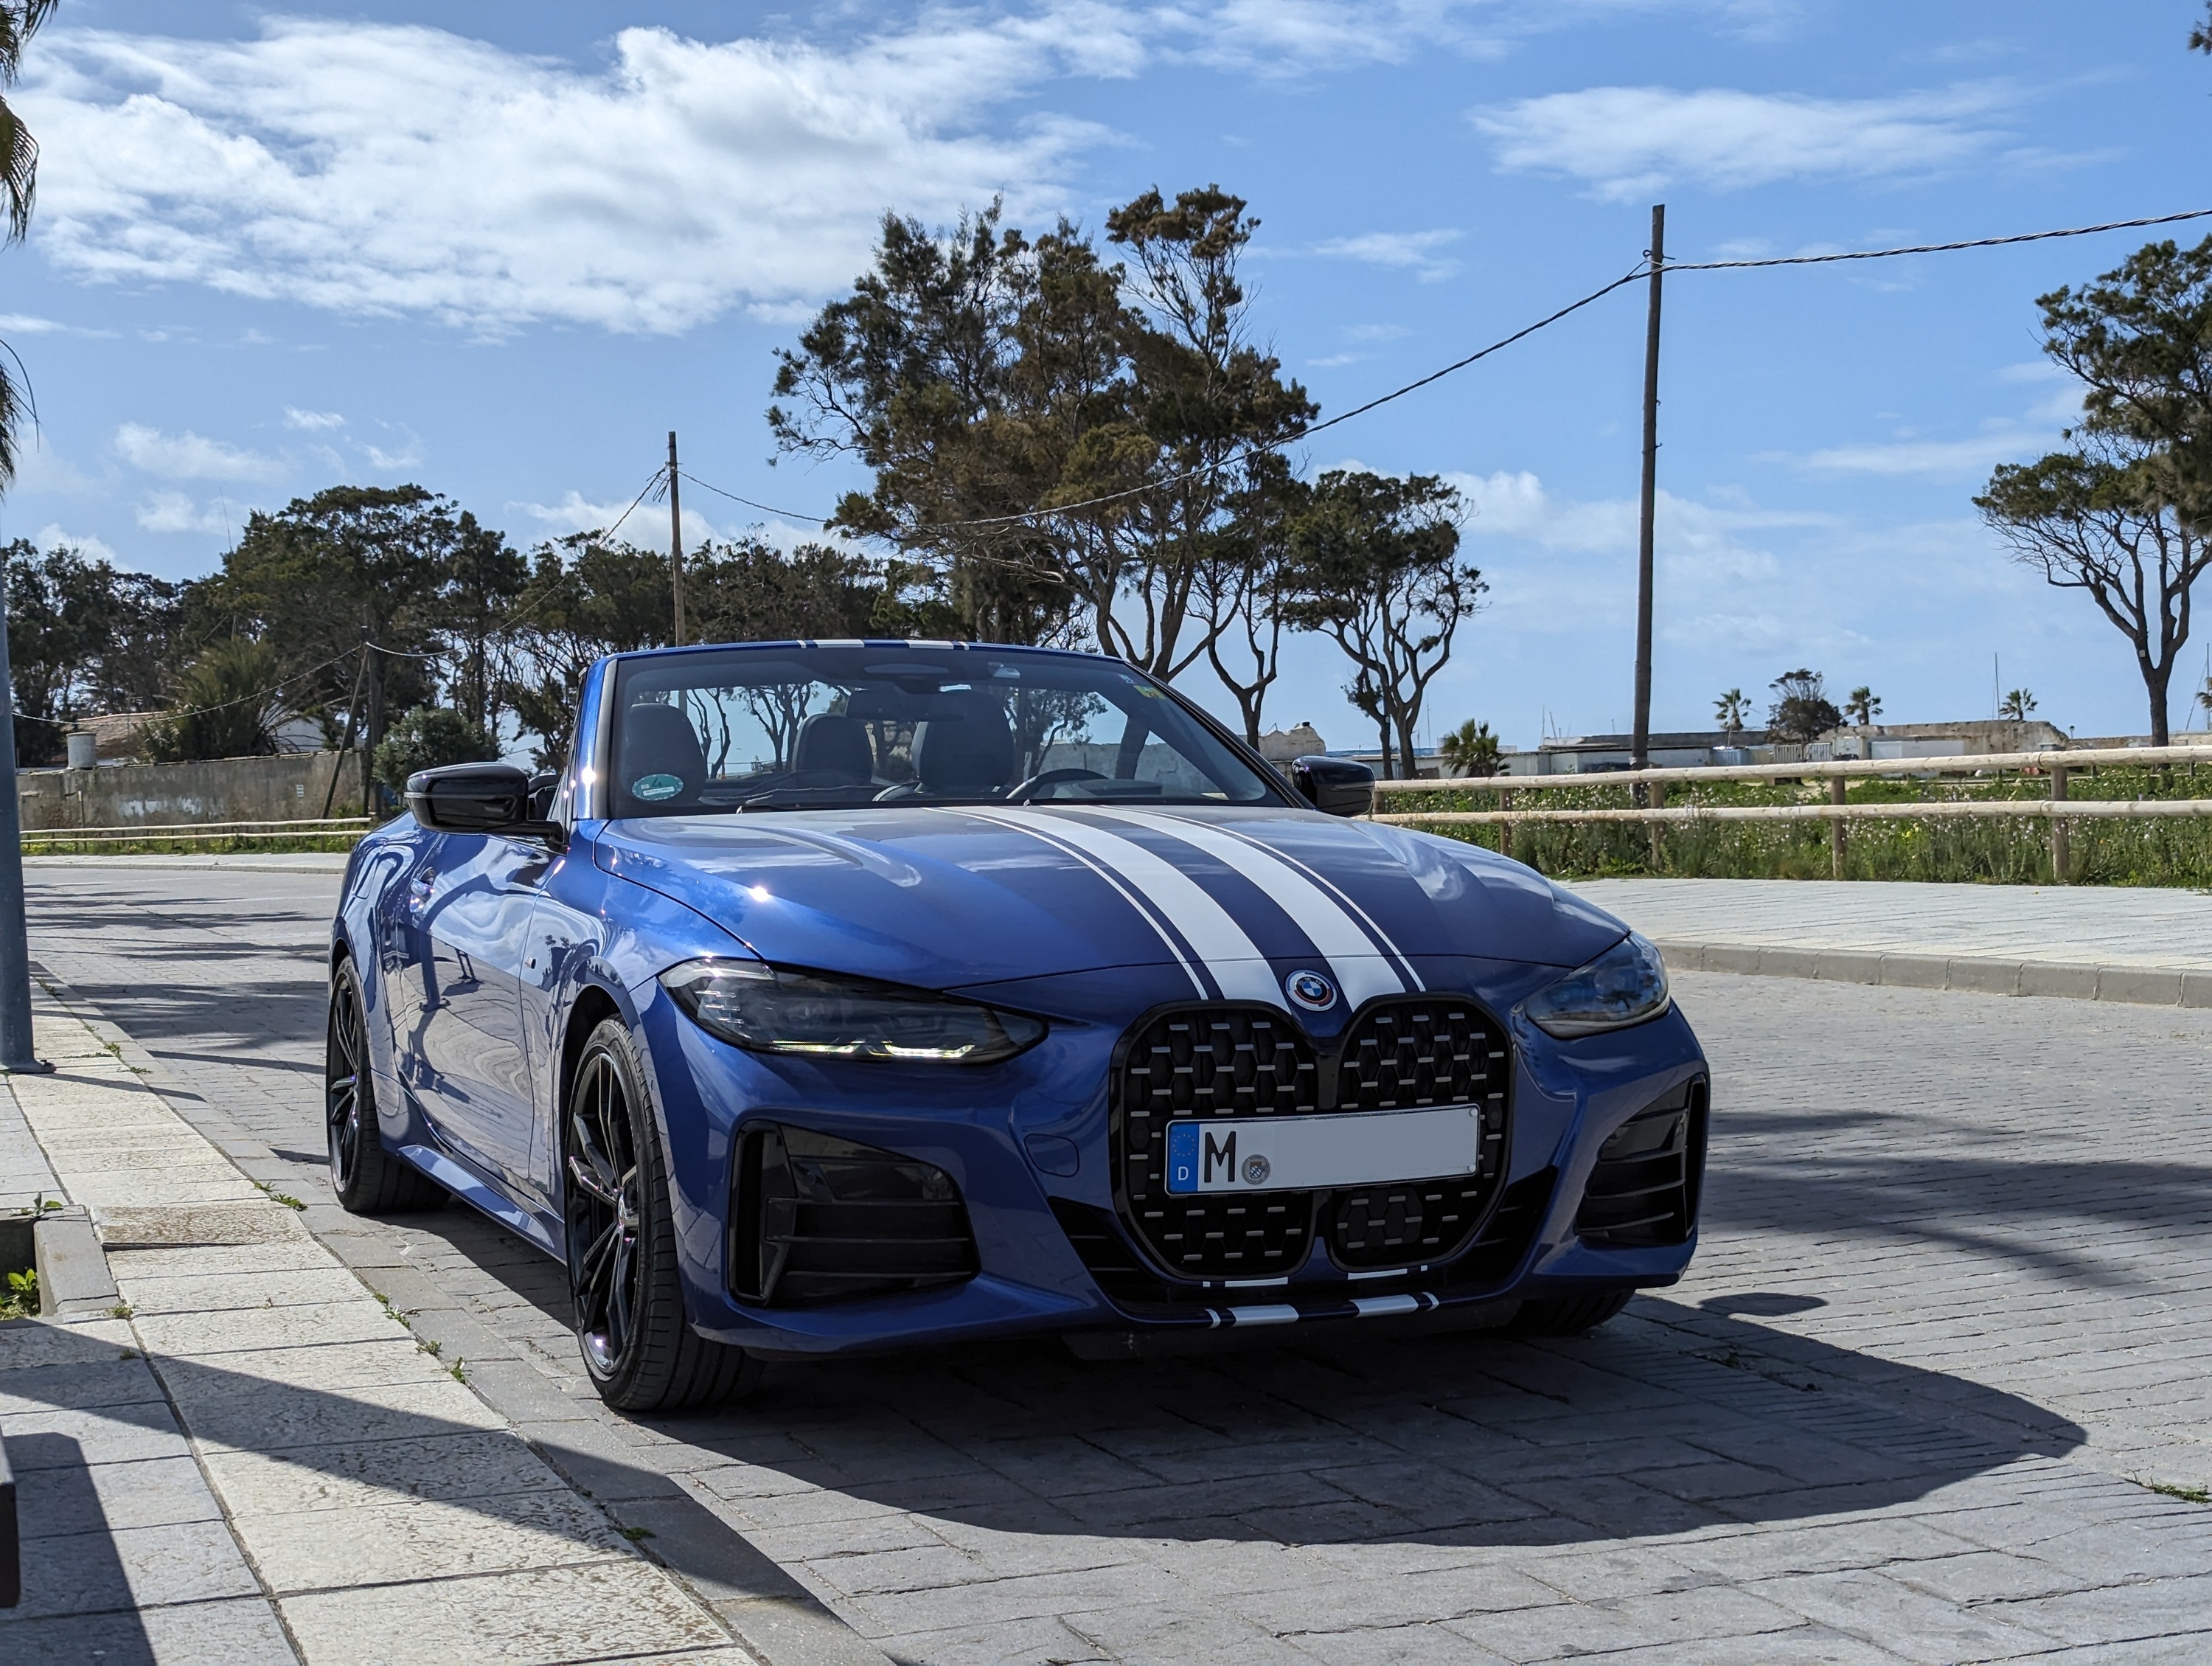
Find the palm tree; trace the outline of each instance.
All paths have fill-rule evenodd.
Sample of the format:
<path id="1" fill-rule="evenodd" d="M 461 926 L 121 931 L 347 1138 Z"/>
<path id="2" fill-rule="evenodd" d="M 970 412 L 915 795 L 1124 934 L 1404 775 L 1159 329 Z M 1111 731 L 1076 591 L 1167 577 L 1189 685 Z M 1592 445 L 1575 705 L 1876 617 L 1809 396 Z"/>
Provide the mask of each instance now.
<path id="1" fill-rule="evenodd" d="M 2037 707 L 2037 702 L 2031 691 L 2026 689 L 2016 689 L 2007 693 L 2001 702 L 1999 714 L 2002 718 L 2023 722 Z"/>
<path id="2" fill-rule="evenodd" d="M 1437 749 L 1447 769 L 1457 778 L 1497 775 L 1501 764 L 1501 745 L 1486 723 L 1470 719 L 1443 737 Z"/>
<path id="3" fill-rule="evenodd" d="M 1749 710 L 1749 702 L 1741 688 L 1726 690 L 1715 702 L 1716 719 L 1723 731 L 1732 736 L 1742 730 Z"/>
<path id="4" fill-rule="evenodd" d="M 1867 685 L 1862 685 L 1851 690 L 1843 706 L 1844 713 L 1858 727 L 1871 727 L 1882 710 L 1882 701 Z"/>
<path id="5" fill-rule="evenodd" d="M 38 144 L 5 98 L 0 98 L 0 195 L 5 198 L 7 230 L 0 246 L 21 240 L 27 235 L 35 198 Z M 51 15 L 58 0 L 0 0 L 0 88 L 11 87 L 18 76 L 24 46 Z M 0 487 L 13 480 L 15 469 L 15 438 L 21 418 L 27 413 L 36 420 L 27 383 L 17 380 L 22 367 L 11 349 L 0 342 L 0 350 L 13 365 L 0 362 Z"/>
<path id="6" fill-rule="evenodd" d="M 2212 728 L 2212 676 L 2207 676 L 2203 688 L 2195 695 L 2195 703 L 2203 711 L 2208 728 Z"/>

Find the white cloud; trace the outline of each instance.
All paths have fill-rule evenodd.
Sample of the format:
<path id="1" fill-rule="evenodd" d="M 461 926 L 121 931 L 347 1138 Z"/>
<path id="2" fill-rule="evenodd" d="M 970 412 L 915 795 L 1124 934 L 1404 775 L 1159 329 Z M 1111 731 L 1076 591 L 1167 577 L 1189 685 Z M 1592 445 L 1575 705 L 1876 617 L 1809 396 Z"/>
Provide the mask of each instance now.
<path id="1" fill-rule="evenodd" d="M 1468 29 L 1461 20 L 1468 13 L 1489 8 L 1460 0 L 1228 0 L 1211 7 L 1161 7 L 1149 13 L 1145 22 L 1170 41 L 1180 36 L 1190 44 L 1168 46 L 1167 55 L 1184 61 L 1276 78 L 1353 66 L 1401 64 L 1425 49 L 1441 46 L 1474 58 L 1496 57 L 1504 47 L 1500 39 Z"/>
<path id="2" fill-rule="evenodd" d="M 235 533 L 247 511 L 223 502 L 211 502 L 203 509 L 190 496 L 181 491 L 158 491 L 137 507 L 136 519 L 140 528 L 155 532 L 179 532 Z"/>
<path id="3" fill-rule="evenodd" d="M 284 410 L 285 423 L 288 428 L 311 432 L 338 429 L 345 426 L 345 418 L 340 413 L 313 411 L 287 405 Z"/>
<path id="4" fill-rule="evenodd" d="M 1874 179 L 1929 175 L 1979 159 L 2012 140 L 2000 121 L 2019 96 L 2002 85 L 1978 84 L 1877 99 L 1829 100 L 1719 88 L 1687 92 L 1657 87 L 1606 87 L 1541 96 L 1471 112 L 1475 126 L 1495 142 L 1500 169 L 1559 173 L 1587 181 L 1602 198 L 1638 200 L 1675 179 L 1728 190 L 1809 178 Z"/>
<path id="5" fill-rule="evenodd" d="M 1437 252 L 1460 240 L 1464 234 L 1455 229 L 1444 228 L 1408 233 L 1375 232 L 1332 239 L 1314 245 L 1314 252 L 1323 256 L 1348 258 L 1366 264 L 1413 271 L 1424 282 L 1441 280 L 1460 271 L 1459 262 L 1439 257 Z"/>
<path id="6" fill-rule="evenodd" d="M 113 549 L 103 540 L 93 535 L 68 533 L 57 523 L 49 523 L 40 530 L 33 541 L 42 550 L 62 549 L 74 550 L 87 560 L 115 562 L 118 558 Z"/>
<path id="7" fill-rule="evenodd" d="M 35 315 L 8 313 L 0 315 L 0 336 L 60 334 L 93 338 L 110 339 L 117 337 L 117 331 L 75 325 Z"/>
<path id="8" fill-rule="evenodd" d="M 2051 437 L 2046 434 L 2009 428 L 1965 439 L 1944 441 L 1917 439 L 1842 446 L 1815 450 L 1802 459 L 1806 467 L 1826 472 L 1978 482 L 1985 479 L 1996 463 L 2023 460 L 2045 447 Z"/>
<path id="9" fill-rule="evenodd" d="M 374 467 L 385 471 L 404 471 L 418 467 L 425 458 L 420 437 L 410 429 L 403 424 L 379 423 L 381 427 L 404 436 L 402 443 L 389 450 L 369 442 L 359 442 L 357 447 Z"/>
<path id="10" fill-rule="evenodd" d="M 978 121 L 1054 75 L 1128 73 L 1145 56 L 1120 12 L 1080 3 L 1018 18 L 945 11 L 839 50 L 752 38 L 710 46 L 650 27 L 622 30 L 605 68 L 588 72 L 428 27 L 273 19 L 257 40 L 212 42 L 87 30 L 51 35 L 20 104 L 45 144 L 39 241 L 56 264 L 84 278 L 187 282 L 356 313 L 424 313 L 485 330 L 552 319 L 629 331 L 677 331 L 741 302 L 781 306 L 843 286 L 860 265 L 887 205 L 938 219 L 1006 192 L 1018 213 L 1053 205 L 1072 157 L 1106 136 L 1094 125 L 1040 113 L 1021 116 L 1005 136 L 979 131 Z"/>
<path id="11" fill-rule="evenodd" d="M 633 507 L 627 499 L 612 502 L 592 502 L 572 488 L 556 505 L 523 502 L 508 504 L 541 524 L 549 538 L 615 528 L 621 540 L 645 547 L 665 547 L 670 529 L 665 499 L 641 501 Z M 714 522 L 687 506 L 683 512 L 683 527 L 687 550 L 702 540 L 720 538 L 726 534 Z"/>
<path id="12" fill-rule="evenodd" d="M 116 451 L 130 464 L 145 472 L 170 479 L 249 480 L 267 478 L 284 471 L 283 461 L 203 437 L 190 430 L 173 436 L 143 424 L 125 422 L 118 428 L 113 440 Z"/>

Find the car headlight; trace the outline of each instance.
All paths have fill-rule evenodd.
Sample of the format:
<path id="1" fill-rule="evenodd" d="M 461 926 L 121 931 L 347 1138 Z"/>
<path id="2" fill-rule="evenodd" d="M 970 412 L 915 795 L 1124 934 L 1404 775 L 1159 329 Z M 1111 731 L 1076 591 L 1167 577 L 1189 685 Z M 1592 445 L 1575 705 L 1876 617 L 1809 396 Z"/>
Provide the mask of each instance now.
<path id="1" fill-rule="evenodd" d="M 1610 950 L 1534 994 L 1523 1003 L 1522 1011 L 1530 1020 L 1553 1037 L 1569 1038 L 1626 1027 L 1657 1017 L 1668 1008 L 1670 998 L 1665 966 L 1655 945 L 1632 932 Z"/>
<path id="2" fill-rule="evenodd" d="M 971 1064 L 994 1063 L 1014 1055 L 1042 1038 L 1047 1026 L 1039 1019 L 902 986 L 771 967 L 757 962 L 697 960 L 664 971 L 659 981 L 679 1007 L 711 1035 L 750 1050 L 823 1056 Z"/>

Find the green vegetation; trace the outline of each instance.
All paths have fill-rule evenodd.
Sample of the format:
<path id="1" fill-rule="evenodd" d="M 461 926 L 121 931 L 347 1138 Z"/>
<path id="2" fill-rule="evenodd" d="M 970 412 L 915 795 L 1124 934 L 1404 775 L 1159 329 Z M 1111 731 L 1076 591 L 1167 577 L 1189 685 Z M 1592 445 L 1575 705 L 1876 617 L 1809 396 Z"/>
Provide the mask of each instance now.
<path id="1" fill-rule="evenodd" d="M 1648 829 L 1638 823 L 1522 824 L 1512 830 L 1514 856 L 1554 877 L 1830 878 L 1829 823 L 1807 822 L 1722 822 L 1665 825 L 1655 867 Z M 1930 818 L 1849 823 L 1844 867 L 1847 879 L 2028 884 L 2051 883 L 2051 824 L 2044 819 Z M 2212 818 L 2130 821 L 2075 819 L 2068 823 L 2071 883 L 2212 887 Z M 1874 778 L 1852 781 L 1845 802 L 1860 804 L 2048 799 L 2047 778 L 2014 775 L 1978 778 Z M 2212 762 L 2167 769 L 2120 768 L 2080 771 L 2069 779 L 2072 800 L 2212 798 Z M 1666 808 L 1824 803 L 1826 782 L 1717 782 L 1668 788 Z M 1631 788 L 1595 777 L 1589 784 L 1516 789 L 1512 808 L 1571 810 L 1631 807 Z M 1383 807 L 1395 813 L 1498 808 L 1493 793 L 1393 793 Z M 1498 849 L 1501 827 L 1440 824 L 1428 830 Z"/>
<path id="2" fill-rule="evenodd" d="M 404 714 L 375 751 L 374 767 L 376 780 L 396 792 L 404 790 L 408 776 L 416 771 L 455 763 L 481 762 L 498 757 L 498 749 L 487 734 L 459 712 L 423 705 Z"/>
<path id="3" fill-rule="evenodd" d="M 6 1293 L 0 1297 L 0 1320 L 35 1316 L 40 1310 L 37 1274 L 34 1268 L 6 1274 Z"/>

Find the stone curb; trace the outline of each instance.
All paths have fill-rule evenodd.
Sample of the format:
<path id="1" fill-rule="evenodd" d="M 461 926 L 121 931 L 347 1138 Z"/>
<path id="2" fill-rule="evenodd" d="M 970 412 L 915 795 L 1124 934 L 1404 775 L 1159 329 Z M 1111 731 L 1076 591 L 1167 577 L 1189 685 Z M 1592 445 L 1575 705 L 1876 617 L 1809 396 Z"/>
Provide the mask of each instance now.
<path id="1" fill-rule="evenodd" d="M 27 873 L 42 868 L 97 866 L 107 868 L 135 868 L 168 872 L 202 871 L 284 873 L 337 877 L 343 873 L 348 858 L 343 854 L 331 854 L 325 860 L 289 862 L 245 856 L 234 858 L 226 855 L 128 856 L 72 855 L 27 856 L 21 859 Z"/>
<path id="2" fill-rule="evenodd" d="M 1672 970 L 1778 976 L 1870 985 L 2193 1008 L 2212 1008 L 2212 970 L 2009 959 L 2002 957 L 1929 955 L 1868 951 L 1826 950 L 1659 939 L 1656 945 Z"/>
<path id="3" fill-rule="evenodd" d="M 44 1214 L 33 1222 L 34 1258 L 42 1314 L 66 1319 L 106 1316 L 119 1304 L 119 1295 L 88 1211 L 81 1207 L 67 1207 Z"/>

